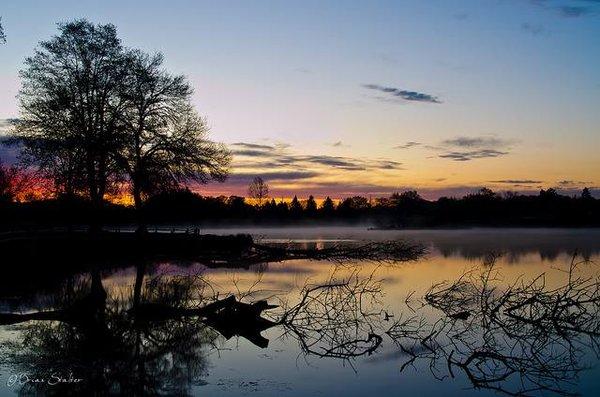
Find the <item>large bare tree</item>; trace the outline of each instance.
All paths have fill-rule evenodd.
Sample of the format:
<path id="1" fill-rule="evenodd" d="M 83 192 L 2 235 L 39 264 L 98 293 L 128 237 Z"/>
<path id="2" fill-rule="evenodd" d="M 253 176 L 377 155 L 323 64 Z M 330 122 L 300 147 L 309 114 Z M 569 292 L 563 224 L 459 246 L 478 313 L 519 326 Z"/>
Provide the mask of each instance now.
<path id="1" fill-rule="evenodd" d="M 85 20 L 78 20 L 71 22 L 58 24 L 59 34 L 47 41 L 41 42 L 33 55 L 25 60 L 25 68 L 21 71 L 22 87 L 19 95 L 21 116 L 15 133 L 23 146 L 22 161 L 37 165 L 42 172 L 65 185 L 66 191 L 72 191 L 81 180 L 85 192 L 96 208 L 101 207 L 112 180 L 118 173 L 111 155 L 119 145 L 120 121 L 124 103 L 119 93 L 126 74 L 123 49 L 113 25 L 95 25 Z"/>
<path id="2" fill-rule="evenodd" d="M 259 205 L 261 205 L 264 199 L 268 198 L 269 192 L 269 188 L 267 183 L 260 177 L 255 177 L 249 186 L 248 191 L 249 196 L 254 199 L 257 200 Z"/>
<path id="3" fill-rule="evenodd" d="M 128 54 L 128 74 L 121 94 L 123 99 L 127 104 L 122 120 L 124 130 L 122 146 L 116 153 L 119 165 L 123 167 L 129 179 L 136 209 L 141 209 L 144 197 L 162 191 L 180 187 L 191 181 L 205 183 L 211 180 L 223 181 L 227 175 L 230 156 L 226 148 L 207 139 L 208 129 L 202 119 L 197 115 L 190 102 L 193 90 L 183 75 L 171 75 L 163 68 L 163 54 L 149 55 L 141 51 L 134 50 Z"/>
<path id="4" fill-rule="evenodd" d="M 162 54 L 150 55 L 138 50 L 124 49 L 113 25 L 95 25 L 83 19 L 58 25 L 59 35 L 41 43 L 33 56 L 26 59 L 24 70 L 20 71 L 24 83 L 20 93 L 21 118 L 13 132 L 13 142 L 19 142 L 22 148 L 21 161 L 27 166 L 35 166 L 44 178 L 54 181 L 58 192 L 70 194 L 82 194 L 88 197 L 96 208 L 100 208 L 111 189 L 117 190 L 123 183 L 128 181 L 137 210 L 142 206 L 144 197 L 162 191 L 181 187 L 191 181 L 205 183 L 211 180 L 223 181 L 227 176 L 230 159 L 229 151 L 223 146 L 207 139 L 208 128 L 191 104 L 192 88 L 183 76 L 173 76 L 164 69 Z"/>

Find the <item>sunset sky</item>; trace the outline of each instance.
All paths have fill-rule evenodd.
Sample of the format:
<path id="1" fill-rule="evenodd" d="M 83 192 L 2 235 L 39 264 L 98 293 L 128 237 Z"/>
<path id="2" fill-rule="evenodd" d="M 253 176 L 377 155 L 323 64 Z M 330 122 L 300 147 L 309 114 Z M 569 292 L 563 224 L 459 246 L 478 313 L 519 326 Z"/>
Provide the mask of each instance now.
<path id="1" fill-rule="evenodd" d="M 195 89 L 194 102 L 211 127 L 211 138 L 228 144 L 234 154 L 231 177 L 225 184 L 211 184 L 200 189 L 203 194 L 245 194 L 249 179 L 258 174 L 269 183 L 274 197 L 312 194 L 316 196 L 381 195 L 414 187 L 427 198 L 462 194 L 485 185 L 495 190 L 533 191 L 554 186 L 571 193 L 584 187 L 600 188 L 600 0 L 352 1 L 124 1 L 2 1 L 0 12 L 8 42 L 0 47 L 0 130 L 6 128 L 5 119 L 18 117 L 19 70 L 38 42 L 57 33 L 55 22 L 85 17 L 94 22 L 115 24 L 125 45 L 164 53 L 169 71 L 187 75 Z M 13 156 L 2 147 L 0 156 L 6 163 Z"/>

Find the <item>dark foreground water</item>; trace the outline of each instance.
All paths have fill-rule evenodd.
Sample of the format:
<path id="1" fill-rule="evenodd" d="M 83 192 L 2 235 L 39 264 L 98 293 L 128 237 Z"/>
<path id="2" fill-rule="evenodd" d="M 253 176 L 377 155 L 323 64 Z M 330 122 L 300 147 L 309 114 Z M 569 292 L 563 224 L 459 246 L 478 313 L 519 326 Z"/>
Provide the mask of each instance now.
<path id="1" fill-rule="evenodd" d="M 206 230 L 202 232 L 226 234 L 248 232 L 270 244 L 290 244 L 297 247 L 320 247 L 357 241 L 408 240 L 426 245 L 429 253 L 416 261 L 400 263 L 297 261 L 253 265 L 248 268 L 230 269 L 165 260 L 152 264 L 131 263 L 101 272 L 101 283 L 108 297 L 101 327 L 43 319 L 0 326 L 2 356 L 0 395 L 91 393 L 231 396 L 246 395 L 262 396 L 483 395 L 599 395 L 600 369 L 597 354 L 600 337 L 600 230 L 532 229 L 528 230 L 490 229 L 427 231 L 372 231 L 361 228 L 305 228 L 301 229 L 244 229 Z M 126 313 L 136 301 L 167 302 L 179 307 L 195 307 L 232 293 L 246 303 L 263 299 L 280 306 L 264 313 L 278 323 L 249 338 L 225 335 L 193 318 L 136 322 Z M 91 288 L 93 278 L 87 272 L 65 279 L 61 285 L 24 297 L 1 295 L 2 312 L 28 313 L 40 310 L 58 310 Z"/>

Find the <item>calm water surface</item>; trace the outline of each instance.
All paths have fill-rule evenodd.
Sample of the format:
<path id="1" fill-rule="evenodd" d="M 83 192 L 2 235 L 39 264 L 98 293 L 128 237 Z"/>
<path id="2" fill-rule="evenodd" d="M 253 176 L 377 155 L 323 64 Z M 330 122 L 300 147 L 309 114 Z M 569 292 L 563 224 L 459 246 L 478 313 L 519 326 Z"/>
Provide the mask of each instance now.
<path id="1" fill-rule="evenodd" d="M 201 264 L 181 264 L 166 260 L 145 269 L 145 281 L 201 276 L 205 294 L 243 294 L 248 302 L 263 298 L 282 306 L 273 310 L 275 315 L 299 303 L 307 286 L 342 280 L 376 288 L 363 288 L 358 310 L 342 295 L 322 295 L 326 307 L 313 305 L 310 312 L 331 315 L 343 315 L 343 329 L 325 329 L 321 321 L 314 330 L 306 323 L 300 324 L 305 340 L 288 327 L 276 326 L 262 332 L 269 346 L 258 346 L 241 337 L 226 338 L 205 327 L 172 339 L 163 336 L 184 332 L 168 323 L 154 335 L 139 335 L 141 348 L 154 352 L 147 365 L 117 357 L 110 376 L 127 376 L 129 368 L 144 368 L 143 377 L 156 384 L 154 392 L 217 396 L 255 395 L 266 396 L 479 395 L 496 395 L 503 392 L 554 395 L 573 393 L 589 396 L 597 395 L 600 388 L 600 362 L 594 352 L 595 337 L 570 330 L 568 336 L 552 336 L 536 345 L 535 351 L 528 345 L 511 346 L 505 330 L 497 329 L 480 335 L 471 322 L 477 315 L 465 305 L 469 320 L 449 319 L 449 312 L 427 305 L 423 297 L 436 283 L 457 280 L 467 272 L 474 283 L 493 263 L 494 297 L 510 285 L 522 285 L 544 273 L 543 289 L 552 290 L 568 283 L 567 271 L 574 258 L 580 264 L 575 271 L 582 281 L 600 276 L 600 229 L 502 229 L 379 231 L 362 228 L 321 228 L 205 230 L 201 232 L 222 234 L 249 233 L 266 243 L 288 243 L 303 247 L 320 247 L 352 241 L 404 240 L 423 244 L 429 249 L 426 256 L 413 262 L 380 264 L 367 261 L 340 266 L 326 261 L 292 261 L 254 265 L 247 269 L 208 268 Z M 11 376 L 26 371 L 50 374 L 58 371 L 65 378 L 72 370 L 87 383 L 86 373 L 77 373 L 77 355 L 80 330 L 57 327 L 54 322 L 32 321 L 27 323 L 0 327 L 5 360 L 0 379 L 0 395 L 12 395 L 32 390 L 10 382 Z M 128 305 L 136 280 L 136 263 L 102 273 L 102 282 L 113 305 Z M 23 312 L 54 307 L 60 299 L 48 291 L 23 300 L 2 297 L 3 311 Z M 438 321 L 448 322 L 445 333 L 435 336 L 445 348 L 446 354 L 429 352 L 426 344 L 413 343 L 411 337 L 427 338 L 428 327 Z M 471 362 L 482 367 L 477 369 L 475 383 L 468 372 L 448 362 L 465 360 L 471 352 L 486 350 L 488 354 L 491 346 L 501 350 L 486 361 Z M 362 354 L 377 341 L 367 339 L 372 332 L 382 337 L 373 352 Z M 579 339 L 574 350 L 562 351 L 564 340 Z M 333 352 L 326 353 L 333 341 L 340 341 Z M 463 307 L 450 307 L 450 313 L 459 313 Z M 48 365 L 54 354 L 58 368 Z M 506 369 L 522 366 L 522 374 Z M 118 333 L 119 324 L 115 323 L 110 330 Z M 592 320 L 598 312 L 586 313 Z M 352 344 L 342 345 L 354 335 Z M 150 288 L 160 289 L 157 280 Z M 84 283 L 85 274 L 76 279 Z M 453 332 L 461 335 L 447 339 Z M 489 335 L 496 339 L 490 346 Z M 448 341 L 457 345 L 449 349 Z M 595 292 L 586 291 L 588 298 Z"/>

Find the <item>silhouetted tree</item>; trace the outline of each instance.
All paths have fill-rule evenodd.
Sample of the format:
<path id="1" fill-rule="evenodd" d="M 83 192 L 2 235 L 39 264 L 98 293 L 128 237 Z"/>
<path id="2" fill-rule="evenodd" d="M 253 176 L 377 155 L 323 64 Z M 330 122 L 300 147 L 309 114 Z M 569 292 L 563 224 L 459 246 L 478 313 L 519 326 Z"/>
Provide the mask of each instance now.
<path id="1" fill-rule="evenodd" d="M 269 188 L 268 186 L 261 177 L 255 177 L 248 187 L 248 196 L 258 201 L 258 204 L 261 205 L 263 200 L 267 198 L 269 193 Z"/>
<path id="2" fill-rule="evenodd" d="M 287 203 L 285 201 L 281 200 L 281 201 L 277 203 L 277 216 L 281 219 L 286 219 L 289 215 L 289 207 Z"/>
<path id="3" fill-rule="evenodd" d="M 416 191 L 406 191 L 400 194 L 396 193 L 392 194 L 390 199 L 393 205 L 404 208 L 409 209 L 416 209 L 420 208 L 425 201 Z"/>
<path id="4" fill-rule="evenodd" d="M 307 216 L 312 217 L 316 216 L 317 212 L 317 204 L 313 196 L 311 194 L 308 199 L 307 199 L 305 211 Z"/>
<path id="5" fill-rule="evenodd" d="M 230 216 L 234 218 L 243 218 L 249 214 L 249 207 L 246 203 L 244 197 L 238 196 L 230 196 L 226 202 L 228 206 L 229 210 Z"/>
<path id="6" fill-rule="evenodd" d="M 292 200 L 289 206 L 289 211 L 291 216 L 295 218 L 297 218 L 301 216 L 303 211 L 303 208 L 296 195 L 295 195 Z"/>
<path id="7" fill-rule="evenodd" d="M 21 158 L 26 164 L 33 164 L 57 181 L 66 178 L 65 186 L 76 185 L 67 174 L 83 178 L 86 192 L 93 204 L 99 208 L 117 175 L 117 171 L 111 154 L 115 151 L 118 140 L 120 121 L 124 103 L 119 93 L 126 75 L 123 50 L 114 25 L 95 25 L 83 19 L 58 25 L 59 35 L 41 43 L 33 55 L 25 60 L 25 68 L 20 72 L 23 82 L 19 97 L 21 113 L 15 134 L 23 145 L 23 154 Z M 72 154 L 72 158 L 65 158 L 65 154 Z"/>
<path id="8" fill-rule="evenodd" d="M 493 200 L 498 198 L 498 195 L 492 190 L 485 187 L 480 189 L 477 193 L 468 195 L 467 197 L 471 196 L 472 197 L 479 199 L 489 200 Z"/>
<path id="9" fill-rule="evenodd" d="M 559 196 L 558 195 L 557 191 L 553 188 L 549 188 L 545 190 L 543 189 L 541 189 L 539 194 L 540 198 L 551 199 L 557 198 Z"/>
<path id="10" fill-rule="evenodd" d="M 271 201 L 268 200 L 262 208 L 262 213 L 266 218 L 273 219 L 277 219 L 277 204 L 274 199 L 269 200 Z"/>
<path id="11" fill-rule="evenodd" d="M 359 196 L 353 196 L 351 199 L 352 207 L 356 209 L 362 210 L 370 208 L 370 204 L 369 200 L 365 197 Z"/>
<path id="12" fill-rule="evenodd" d="M 335 206 L 333 201 L 328 195 L 326 198 L 321 205 L 321 206 L 320 210 L 322 215 L 326 217 L 329 217 L 333 215 L 335 210 Z"/>
<path id="13" fill-rule="evenodd" d="M 365 213 L 370 207 L 369 201 L 367 198 L 360 196 L 346 197 L 337 207 L 337 212 L 343 217 L 355 218 Z"/>
<path id="14" fill-rule="evenodd" d="M 208 130 L 203 121 L 195 112 L 190 102 L 193 90 L 183 75 L 173 76 L 163 68 L 163 54 L 150 55 L 138 50 L 128 52 L 126 62 L 128 71 L 123 86 L 120 90 L 120 97 L 125 106 L 121 119 L 123 126 L 121 135 L 122 145 L 116 153 L 118 164 L 123 167 L 130 181 L 135 205 L 137 209 L 141 208 L 143 198 L 160 191 L 178 189 L 191 180 L 202 183 L 212 180 L 222 181 L 226 179 L 230 156 L 224 146 L 208 141 L 206 137 Z"/>
<path id="15" fill-rule="evenodd" d="M 582 189 L 581 198 L 585 200 L 593 200 L 593 196 L 591 194 L 590 190 L 586 187 Z"/>
<path id="16" fill-rule="evenodd" d="M 183 76 L 173 76 L 164 70 L 162 54 L 149 55 L 137 50 L 123 50 L 114 25 L 95 25 L 83 19 L 58 25 L 60 34 L 40 44 L 34 55 L 25 61 L 25 68 L 22 72 L 23 86 L 20 94 L 21 118 L 14 132 L 13 142 L 22 143 L 21 161 L 26 165 L 35 165 L 43 177 L 54 181 L 56 192 L 70 195 L 84 193 L 97 209 L 101 207 L 108 192 L 118 190 L 122 181 L 129 180 L 137 210 L 141 207 L 143 198 L 162 191 L 179 189 L 190 181 L 204 183 L 210 180 L 224 181 L 231 156 L 225 147 L 207 140 L 208 128 L 190 104 L 192 90 Z"/>
<path id="17" fill-rule="evenodd" d="M 519 193 L 517 192 L 511 191 L 507 191 L 503 193 L 503 195 L 504 199 L 509 200 L 515 199 L 519 197 Z"/>
<path id="18" fill-rule="evenodd" d="M 391 207 L 394 213 L 395 223 L 399 226 L 408 224 L 408 218 L 414 216 L 420 216 L 425 210 L 427 202 L 416 191 L 412 190 L 413 191 L 407 191 L 400 193 L 394 193 L 390 198 L 388 203 Z"/>

